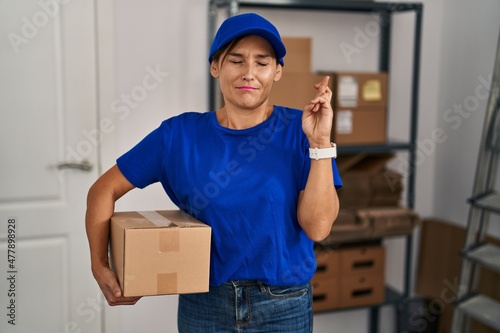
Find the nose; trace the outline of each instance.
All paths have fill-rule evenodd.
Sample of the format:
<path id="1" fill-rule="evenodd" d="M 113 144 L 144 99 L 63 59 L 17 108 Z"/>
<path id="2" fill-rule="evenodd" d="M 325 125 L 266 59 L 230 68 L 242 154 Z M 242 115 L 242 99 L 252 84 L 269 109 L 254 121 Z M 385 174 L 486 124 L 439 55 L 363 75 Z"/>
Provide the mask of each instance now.
<path id="1" fill-rule="evenodd" d="M 252 66 L 248 64 L 246 64 L 243 69 L 243 80 L 248 81 L 252 80 L 254 77 Z"/>

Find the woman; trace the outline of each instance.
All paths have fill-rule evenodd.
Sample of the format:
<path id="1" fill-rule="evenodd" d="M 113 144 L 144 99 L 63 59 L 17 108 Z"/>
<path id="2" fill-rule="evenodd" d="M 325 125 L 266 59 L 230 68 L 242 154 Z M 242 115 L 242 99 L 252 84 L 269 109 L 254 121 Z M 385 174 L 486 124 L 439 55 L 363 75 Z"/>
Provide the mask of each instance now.
<path id="1" fill-rule="evenodd" d="M 225 106 L 214 112 L 201 113 L 189 112 L 168 119 L 133 148 L 117 160 L 117 164 L 100 177 L 89 190 L 86 223 L 92 262 L 92 272 L 110 305 L 135 304 L 139 298 L 122 296 L 116 277 L 109 267 L 107 248 L 109 233 L 109 220 L 113 213 L 115 201 L 135 187 L 141 188 L 160 181 L 170 198 L 179 208 L 212 226 L 212 240 L 209 293 L 179 295 L 178 327 L 180 332 L 312 332 L 312 301 L 310 281 L 316 269 L 313 245 L 328 235 L 339 210 L 336 188 L 342 186 L 334 160 L 335 150 L 330 141 L 333 113 L 330 102 L 332 94 L 326 77 L 315 86 L 317 93 L 303 111 L 267 104 L 273 84 L 281 78 L 286 50 L 277 30 L 269 21 L 254 13 L 236 15 L 223 22 L 213 41 L 209 56 L 211 75 L 219 80 Z"/>

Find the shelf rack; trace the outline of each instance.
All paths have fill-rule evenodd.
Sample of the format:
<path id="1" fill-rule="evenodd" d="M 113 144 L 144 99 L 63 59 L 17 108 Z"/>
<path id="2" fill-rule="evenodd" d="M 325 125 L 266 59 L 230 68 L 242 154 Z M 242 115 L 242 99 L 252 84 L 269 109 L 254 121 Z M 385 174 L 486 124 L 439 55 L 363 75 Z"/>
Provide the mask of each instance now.
<path id="1" fill-rule="evenodd" d="M 371 152 L 376 153 L 398 151 L 408 151 L 408 158 L 406 204 L 407 208 L 414 208 L 416 163 L 418 111 L 420 61 L 423 7 L 423 3 L 415 2 L 408 3 L 361 1 L 309 0 L 210 0 L 208 9 L 209 15 L 209 28 L 208 45 L 210 45 L 216 30 L 217 13 L 220 9 L 227 8 L 227 16 L 232 16 L 237 14 L 241 8 L 286 9 L 363 13 L 379 15 L 381 24 L 380 28 L 379 67 L 380 71 L 390 72 L 392 14 L 407 12 L 413 12 L 415 16 L 415 21 L 413 41 L 413 58 L 411 78 L 410 114 L 409 135 L 408 141 L 402 142 L 389 142 L 379 145 L 339 146 L 339 153 L 346 153 Z M 413 242 L 413 235 L 406 235 L 405 258 L 405 268 L 402 294 L 389 287 L 386 288 L 386 300 L 383 304 L 369 307 L 370 311 L 370 332 L 378 333 L 379 321 L 379 306 L 390 304 L 403 305 L 410 299 L 411 269 Z M 217 94 L 216 81 L 209 77 L 209 106 L 211 111 L 216 109 Z"/>

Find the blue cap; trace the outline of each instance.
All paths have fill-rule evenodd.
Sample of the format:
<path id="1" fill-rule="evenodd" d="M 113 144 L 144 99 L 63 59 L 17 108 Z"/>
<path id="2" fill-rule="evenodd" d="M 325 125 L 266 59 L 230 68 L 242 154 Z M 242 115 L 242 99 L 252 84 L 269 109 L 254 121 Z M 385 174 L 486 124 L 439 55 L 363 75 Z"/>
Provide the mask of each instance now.
<path id="1" fill-rule="evenodd" d="M 286 48 L 282 41 L 279 33 L 275 26 L 263 17 L 253 13 L 246 13 L 230 17 L 222 23 L 217 32 L 212 43 L 209 54 L 209 62 L 211 62 L 213 54 L 233 40 L 237 38 L 249 35 L 257 35 L 263 37 L 270 43 L 274 50 L 276 57 L 281 65 L 284 66 L 284 62 L 283 58 L 286 53 Z"/>

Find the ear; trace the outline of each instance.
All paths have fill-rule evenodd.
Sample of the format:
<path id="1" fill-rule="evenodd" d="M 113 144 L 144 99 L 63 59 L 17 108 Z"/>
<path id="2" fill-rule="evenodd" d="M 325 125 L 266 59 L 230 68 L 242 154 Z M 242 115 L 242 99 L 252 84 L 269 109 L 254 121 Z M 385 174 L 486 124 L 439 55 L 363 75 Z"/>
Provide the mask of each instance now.
<path id="1" fill-rule="evenodd" d="M 210 67 L 210 72 L 212 76 L 212 77 L 217 78 L 219 77 L 219 67 L 217 62 L 213 60 L 212 61 Z"/>
<path id="2" fill-rule="evenodd" d="M 277 67 L 274 79 L 274 82 L 276 82 L 280 80 L 282 75 L 283 68 L 281 64 L 278 64 Z"/>

